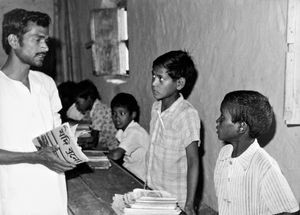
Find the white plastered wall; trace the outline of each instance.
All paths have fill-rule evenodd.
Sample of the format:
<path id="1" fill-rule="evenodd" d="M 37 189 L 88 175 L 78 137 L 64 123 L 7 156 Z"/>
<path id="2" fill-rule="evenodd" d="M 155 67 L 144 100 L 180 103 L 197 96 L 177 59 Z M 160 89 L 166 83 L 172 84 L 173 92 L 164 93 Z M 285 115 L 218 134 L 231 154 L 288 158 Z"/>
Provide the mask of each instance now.
<path id="1" fill-rule="evenodd" d="M 250 1 L 240 0 L 128 0 L 129 57 L 131 77 L 128 83 L 115 88 L 116 91 L 124 91 L 131 92 L 137 99 L 142 109 L 141 123 L 144 127 L 149 128 L 150 110 L 153 99 L 150 86 L 151 80 L 151 64 L 156 57 L 170 50 L 179 49 L 187 49 L 193 57 L 198 68 L 199 76 L 189 100 L 197 109 L 204 125 L 204 141 L 205 153 L 203 158 L 204 170 L 204 186 L 203 201 L 213 208 L 217 208 L 213 182 L 213 170 L 221 144 L 215 133 L 215 121 L 219 114 L 219 105 L 225 94 L 230 91 L 240 89 L 249 89 L 259 91 L 268 97 L 274 108 L 276 116 L 276 124 L 273 128 L 273 135 L 266 139 L 271 139 L 270 143 L 264 148 L 278 161 L 299 202 L 300 198 L 300 144 L 300 126 L 287 127 L 283 119 L 284 107 L 284 100 L 285 60 L 287 49 L 286 37 L 287 15 L 287 0 L 254 0 Z"/>

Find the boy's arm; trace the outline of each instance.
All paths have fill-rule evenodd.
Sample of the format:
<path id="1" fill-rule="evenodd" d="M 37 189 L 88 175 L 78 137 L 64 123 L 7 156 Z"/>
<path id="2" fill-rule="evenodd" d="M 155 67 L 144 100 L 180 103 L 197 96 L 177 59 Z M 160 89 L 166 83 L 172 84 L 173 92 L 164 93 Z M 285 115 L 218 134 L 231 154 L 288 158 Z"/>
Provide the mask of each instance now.
<path id="1" fill-rule="evenodd" d="M 199 162 L 198 145 L 198 141 L 193 141 L 191 144 L 186 147 L 187 161 L 187 167 L 188 165 L 187 174 L 187 195 L 186 202 L 184 210 L 185 211 L 187 215 L 194 214 L 195 214 L 194 205 L 194 200 L 197 187 L 198 183 L 199 167 Z"/>
<path id="2" fill-rule="evenodd" d="M 119 147 L 115 149 L 110 151 L 108 155 L 109 158 L 113 160 L 117 160 L 121 158 L 123 158 L 121 157 L 125 154 L 125 150 Z"/>
<path id="3" fill-rule="evenodd" d="M 299 210 L 299 204 L 296 199 L 286 179 L 282 173 L 277 163 L 273 163 L 275 164 L 270 168 L 268 170 L 264 175 L 264 176 L 260 181 L 261 193 L 263 200 L 268 208 L 272 214 L 278 214 L 279 212 L 286 211 L 283 213 L 279 213 L 280 214 L 297 214 Z"/>

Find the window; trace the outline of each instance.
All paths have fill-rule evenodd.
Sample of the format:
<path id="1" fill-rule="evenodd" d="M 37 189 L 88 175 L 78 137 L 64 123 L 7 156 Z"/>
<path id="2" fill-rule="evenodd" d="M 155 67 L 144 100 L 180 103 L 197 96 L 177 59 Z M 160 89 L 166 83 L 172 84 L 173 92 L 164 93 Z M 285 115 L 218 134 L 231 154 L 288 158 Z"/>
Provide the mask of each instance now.
<path id="1" fill-rule="evenodd" d="M 300 8 L 300 0 L 288 0 L 288 10 L 287 39 L 288 51 L 286 55 L 286 63 L 285 86 L 285 98 L 284 117 L 286 125 L 300 125 L 300 12 L 299 14 Z"/>
<path id="2" fill-rule="evenodd" d="M 129 68 L 128 45 L 127 20 L 127 11 L 123 8 L 104 8 L 91 11 L 91 28 L 92 50 L 94 73 L 97 76 L 106 76 L 114 78 L 123 77 L 129 77 Z"/>

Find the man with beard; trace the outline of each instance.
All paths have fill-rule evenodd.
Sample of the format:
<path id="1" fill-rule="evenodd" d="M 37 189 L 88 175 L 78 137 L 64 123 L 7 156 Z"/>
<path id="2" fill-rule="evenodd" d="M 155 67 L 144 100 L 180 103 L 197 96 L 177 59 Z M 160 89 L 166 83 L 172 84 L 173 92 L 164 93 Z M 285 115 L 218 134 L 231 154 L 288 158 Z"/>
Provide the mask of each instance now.
<path id="1" fill-rule="evenodd" d="M 49 31 L 50 17 L 46 14 L 40 12 L 28 11 L 21 9 L 14 9 L 4 15 L 2 26 L 2 45 L 8 57 L 1 69 L 0 74 L 0 175 L 0 215 L 18 215 L 22 214 L 35 215 L 67 215 L 67 197 L 64 171 L 72 169 L 73 165 L 60 160 L 54 153 L 56 149 L 52 147 L 48 147 L 37 151 L 32 141 L 33 138 L 60 125 L 61 121 L 58 111 L 62 108 L 55 82 L 48 76 L 40 72 L 30 70 L 30 66 L 40 67 L 48 50 L 47 42 Z"/>

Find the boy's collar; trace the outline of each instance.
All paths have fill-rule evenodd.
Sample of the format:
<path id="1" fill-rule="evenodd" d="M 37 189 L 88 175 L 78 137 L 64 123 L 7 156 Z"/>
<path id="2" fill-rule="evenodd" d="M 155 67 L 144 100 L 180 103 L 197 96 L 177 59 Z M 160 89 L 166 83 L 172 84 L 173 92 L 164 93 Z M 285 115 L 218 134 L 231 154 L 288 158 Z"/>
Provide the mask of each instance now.
<path id="1" fill-rule="evenodd" d="M 183 96 L 180 92 L 179 96 L 173 103 L 170 107 L 163 111 L 163 113 L 167 112 L 171 112 L 176 109 L 176 108 L 179 104 L 180 103 L 184 100 Z M 159 105 L 157 106 L 157 110 L 160 114 L 161 113 L 161 109 L 162 101 L 159 101 Z"/>
<path id="2" fill-rule="evenodd" d="M 125 132 L 128 128 L 134 126 L 136 122 L 133 120 L 127 125 L 127 126 L 124 130 L 124 131 L 122 129 L 118 129 L 118 131 L 122 130 L 120 131 Z"/>
<path id="3" fill-rule="evenodd" d="M 231 156 L 233 149 L 232 145 L 231 144 L 227 144 L 229 145 L 224 147 L 229 147 L 227 153 L 226 151 L 226 155 L 220 160 L 223 161 L 233 159 L 237 161 L 243 168 L 245 172 L 247 170 L 249 166 L 251 161 L 254 154 L 260 147 L 256 139 L 255 140 L 251 145 L 250 145 L 246 151 L 245 151 L 239 156 L 235 158 L 232 158 Z"/>
<path id="4" fill-rule="evenodd" d="M 124 131 L 122 129 L 118 129 L 116 134 L 115 137 L 119 140 L 117 141 L 121 141 L 121 137 L 124 132 L 130 127 L 134 126 L 135 125 L 135 121 L 133 119 L 128 125 Z"/>
<path id="5" fill-rule="evenodd" d="M 246 151 L 242 153 L 238 158 L 237 156 L 237 160 L 243 168 L 245 170 L 247 170 L 249 166 L 251 161 L 254 154 L 259 148 L 260 147 L 256 139 L 255 140 L 251 145 L 250 145 Z"/>
<path id="6" fill-rule="evenodd" d="M 125 130 L 130 127 L 134 125 L 135 123 L 135 121 L 133 119 L 127 126 Z"/>

